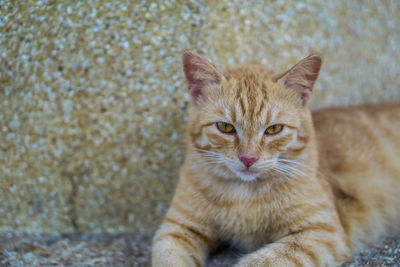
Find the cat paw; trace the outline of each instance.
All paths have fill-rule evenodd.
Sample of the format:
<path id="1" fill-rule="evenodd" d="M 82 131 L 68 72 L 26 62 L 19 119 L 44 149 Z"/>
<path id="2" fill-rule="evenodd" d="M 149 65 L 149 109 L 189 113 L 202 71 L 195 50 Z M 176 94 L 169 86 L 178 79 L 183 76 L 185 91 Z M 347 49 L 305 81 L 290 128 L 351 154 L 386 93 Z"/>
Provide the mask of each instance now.
<path id="1" fill-rule="evenodd" d="M 266 261 L 261 258 L 254 255 L 248 255 L 250 256 L 246 256 L 239 261 L 239 262 L 234 265 L 234 267 L 262 267 L 273 266 L 269 264 Z"/>
<path id="2" fill-rule="evenodd" d="M 153 261 L 152 263 L 152 267 L 182 267 L 195 266 L 193 263 L 179 259 L 163 259 L 165 260 Z"/>
<path id="3" fill-rule="evenodd" d="M 201 262 L 196 262 L 193 260 L 194 258 L 187 255 L 164 255 L 161 257 L 153 258 L 152 261 L 152 267 L 196 267 L 201 266 Z"/>

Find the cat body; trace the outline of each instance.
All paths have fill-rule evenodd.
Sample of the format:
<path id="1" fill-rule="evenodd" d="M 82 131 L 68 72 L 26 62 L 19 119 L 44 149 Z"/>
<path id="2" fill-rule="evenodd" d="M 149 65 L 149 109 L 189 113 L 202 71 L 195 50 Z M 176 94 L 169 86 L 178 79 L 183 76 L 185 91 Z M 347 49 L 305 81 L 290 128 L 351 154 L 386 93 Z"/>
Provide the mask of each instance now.
<path id="1" fill-rule="evenodd" d="M 176 191 L 164 220 L 153 241 L 152 266 L 203 266 L 208 254 L 220 240 L 229 242 L 248 253 L 235 266 L 334 266 L 344 262 L 365 245 L 378 240 L 388 234 L 396 232 L 400 223 L 400 168 L 396 161 L 400 155 L 400 106 L 330 109 L 312 114 L 307 107 L 322 61 L 320 56 L 316 54 L 307 57 L 283 74 L 277 75 L 261 66 L 245 66 L 228 70 L 222 74 L 204 58 L 188 50 L 184 54 L 184 68 L 192 101 L 188 126 L 188 146 Z"/>
<path id="2" fill-rule="evenodd" d="M 368 105 L 359 107 L 333 108 L 315 112 L 313 116 L 319 146 L 319 170 L 330 183 L 331 188 L 334 193 L 336 205 L 342 221 L 343 226 L 352 243 L 352 247 L 357 251 L 366 245 L 376 242 L 389 233 L 399 233 L 400 227 L 400 104 L 382 104 L 380 105 Z"/>

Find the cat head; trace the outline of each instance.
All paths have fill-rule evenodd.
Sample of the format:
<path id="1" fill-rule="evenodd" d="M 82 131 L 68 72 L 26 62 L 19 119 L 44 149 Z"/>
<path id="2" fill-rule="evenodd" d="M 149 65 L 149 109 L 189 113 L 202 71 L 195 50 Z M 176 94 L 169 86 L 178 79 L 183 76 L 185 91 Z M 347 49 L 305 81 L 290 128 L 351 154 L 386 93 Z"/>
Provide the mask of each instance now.
<path id="1" fill-rule="evenodd" d="M 313 54 L 305 58 L 288 70 L 280 74 L 275 74 L 261 66 L 246 66 L 229 69 L 222 73 L 203 57 L 191 51 L 185 51 L 183 55 L 184 72 L 187 80 L 192 103 L 189 113 L 190 119 L 188 124 L 189 144 L 192 149 L 191 156 L 192 163 L 211 170 L 216 176 L 226 179 L 239 179 L 243 181 L 252 181 L 258 178 L 267 178 L 274 174 L 292 176 L 301 174 L 301 167 L 307 146 L 313 134 L 313 130 L 311 116 L 307 106 L 323 60 L 319 54 Z"/>

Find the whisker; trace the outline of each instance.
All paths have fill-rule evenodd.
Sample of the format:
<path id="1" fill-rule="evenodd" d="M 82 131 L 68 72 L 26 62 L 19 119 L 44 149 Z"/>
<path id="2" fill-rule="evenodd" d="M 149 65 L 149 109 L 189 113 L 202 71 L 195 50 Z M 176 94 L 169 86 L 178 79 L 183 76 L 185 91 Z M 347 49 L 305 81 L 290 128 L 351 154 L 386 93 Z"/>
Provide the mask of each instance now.
<path id="1" fill-rule="evenodd" d="M 281 162 L 294 164 L 296 165 L 312 172 L 314 172 L 316 171 L 319 175 L 323 177 L 324 175 L 320 170 L 313 168 L 301 162 L 294 160 L 280 158 L 277 160 Z"/>
<path id="2" fill-rule="evenodd" d="M 288 165 L 280 164 L 280 167 L 294 174 L 302 176 L 306 176 L 306 174 L 302 171 L 298 169 Z"/>
<path id="3" fill-rule="evenodd" d="M 312 170 L 312 168 L 300 162 L 293 160 L 291 160 L 279 158 L 278 161 L 279 162 L 284 163 L 288 163 L 293 164 L 298 166 L 303 167 L 307 169 Z"/>
<path id="4" fill-rule="evenodd" d="M 291 172 L 296 173 L 302 175 L 307 175 L 304 172 L 296 168 L 289 165 L 286 165 L 280 164 L 280 166 L 287 169 L 288 170 L 293 171 Z"/>

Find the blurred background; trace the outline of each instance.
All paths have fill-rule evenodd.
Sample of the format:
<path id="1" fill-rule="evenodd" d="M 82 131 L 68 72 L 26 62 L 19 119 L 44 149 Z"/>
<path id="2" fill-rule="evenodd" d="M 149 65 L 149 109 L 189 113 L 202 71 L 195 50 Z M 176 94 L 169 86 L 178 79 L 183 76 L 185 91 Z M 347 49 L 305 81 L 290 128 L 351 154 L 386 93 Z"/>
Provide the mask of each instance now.
<path id="1" fill-rule="evenodd" d="M 389 101 L 400 101 L 400 1 L 331 1 L 327 0 L 289 1 L 122 1 L 85 1 L 11 1 L 0 1 L 0 233 L 100 233 L 119 233 L 152 234 L 167 208 L 177 180 L 177 174 L 185 152 L 185 131 L 186 111 L 189 99 L 181 65 L 181 54 L 184 49 L 190 48 L 206 56 L 219 68 L 246 63 L 261 63 L 274 70 L 283 71 L 311 52 L 320 52 L 325 56 L 322 71 L 314 91 L 311 108 Z"/>

